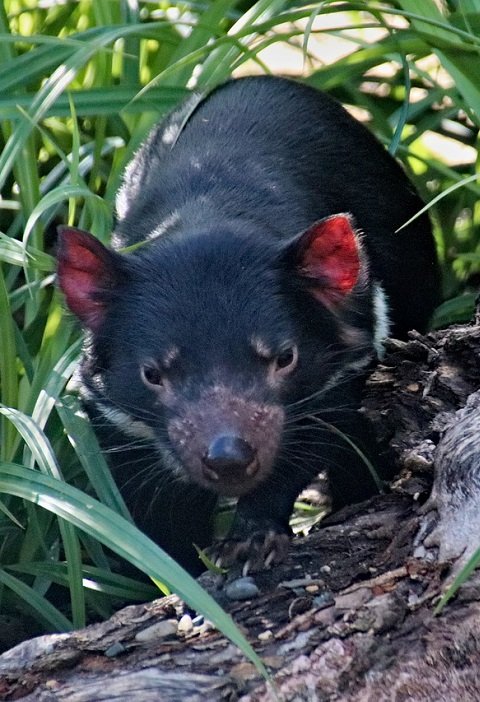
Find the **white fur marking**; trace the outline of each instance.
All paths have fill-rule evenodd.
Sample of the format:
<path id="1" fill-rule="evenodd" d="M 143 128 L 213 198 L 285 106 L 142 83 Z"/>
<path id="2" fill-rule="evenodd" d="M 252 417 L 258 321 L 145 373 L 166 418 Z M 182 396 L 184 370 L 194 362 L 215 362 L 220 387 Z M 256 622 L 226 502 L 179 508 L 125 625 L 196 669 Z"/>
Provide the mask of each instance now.
<path id="1" fill-rule="evenodd" d="M 170 124 L 166 127 L 162 136 L 162 143 L 166 145 L 173 145 L 176 141 L 180 132 L 180 126 L 175 122 Z"/>
<path id="2" fill-rule="evenodd" d="M 115 208 L 118 220 L 121 221 L 126 217 L 131 200 L 137 195 L 140 187 L 140 179 L 139 174 L 136 170 L 136 157 L 126 167 L 122 180 L 122 184 L 116 195 L 115 204 Z"/>
<path id="3" fill-rule="evenodd" d="M 347 364 L 341 368 L 329 378 L 329 379 L 321 389 L 321 392 L 325 392 L 334 387 L 338 382 L 340 380 L 351 371 L 359 371 L 368 366 L 373 357 L 373 353 L 367 353 L 367 354 L 354 361 Z"/>
<path id="4" fill-rule="evenodd" d="M 178 213 L 175 211 L 169 215 L 161 222 L 157 226 L 146 238 L 146 240 L 150 241 L 155 239 L 163 235 L 172 227 L 179 223 L 180 217 Z"/>
<path id="5" fill-rule="evenodd" d="M 155 439 L 155 432 L 149 426 L 138 420 L 134 419 L 124 412 L 116 408 L 112 408 L 100 402 L 97 402 L 97 406 L 104 417 L 113 424 L 118 427 L 127 434 L 133 437 L 138 438 Z"/>
<path id="6" fill-rule="evenodd" d="M 389 337 L 391 326 L 391 322 L 389 316 L 389 306 L 387 296 L 382 286 L 378 283 L 374 283 L 373 290 L 374 333 L 374 346 L 379 359 L 383 358 L 385 351 L 383 344 L 384 340 Z"/>

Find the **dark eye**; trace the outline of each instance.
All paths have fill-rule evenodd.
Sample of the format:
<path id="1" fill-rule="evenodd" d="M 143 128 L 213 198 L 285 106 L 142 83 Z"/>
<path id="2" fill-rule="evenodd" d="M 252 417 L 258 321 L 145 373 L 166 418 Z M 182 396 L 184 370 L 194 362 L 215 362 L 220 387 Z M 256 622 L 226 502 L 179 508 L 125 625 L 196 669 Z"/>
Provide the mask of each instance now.
<path id="1" fill-rule="evenodd" d="M 297 364 L 298 358 L 298 351 L 296 346 L 288 348 L 284 350 L 275 357 L 275 370 L 279 372 L 287 373 L 293 370 Z"/>
<path id="2" fill-rule="evenodd" d="M 144 363 L 141 367 L 141 375 L 143 380 L 147 385 L 158 386 L 163 386 L 163 375 L 161 370 L 159 366 L 153 361 L 149 361 Z"/>

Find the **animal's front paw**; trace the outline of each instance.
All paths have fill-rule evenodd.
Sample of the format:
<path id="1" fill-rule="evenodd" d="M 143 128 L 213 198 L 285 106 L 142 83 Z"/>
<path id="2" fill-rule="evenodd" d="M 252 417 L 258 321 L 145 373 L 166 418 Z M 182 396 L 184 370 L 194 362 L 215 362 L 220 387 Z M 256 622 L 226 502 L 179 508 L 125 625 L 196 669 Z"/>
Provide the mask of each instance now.
<path id="1" fill-rule="evenodd" d="M 242 522 L 237 528 L 235 524 L 227 538 L 216 542 L 209 551 L 209 556 L 216 565 L 223 568 L 228 568 L 243 563 L 243 575 L 270 567 L 283 561 L 287 557 L 290 538 L 290 531 L 266 519 L 265 523 L 250 522 L 250 529 L 246 533 L 246 524 Z"/>

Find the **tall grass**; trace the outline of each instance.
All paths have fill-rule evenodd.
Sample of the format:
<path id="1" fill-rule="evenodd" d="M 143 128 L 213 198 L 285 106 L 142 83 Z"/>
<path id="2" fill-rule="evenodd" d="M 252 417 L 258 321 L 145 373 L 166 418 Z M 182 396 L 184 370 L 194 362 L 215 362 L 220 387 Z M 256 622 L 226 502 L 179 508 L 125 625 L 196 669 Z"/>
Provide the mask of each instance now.
<path id="1" fill-rule="evenodd" d="M 0 201 L 0 535 L 0 611 L 28 613 L 32 631 L 63 630 L 85 624 L 88 615 L 106 617 L 117 599 L 152 597 L 156 590 L 114 573 L 102 546 L 108 547 L 181 595 L 213 621 L 253 659 L 254 655 L 226 615 L 181 569 L 132 525 L 72 389 L 66 389 L 80 352 L 79 328 L 65 311 L 54 285 L 55 224 L 68 222 L 92 231 L 106 242 L 112 229 L 113 200 L 124 166 L 153 123 L 180 101 L 193 86 L 207 91 L 236 72 L 268 71 L 268 54 L 275 46 L 299 52 L 305 81 L 362 110 L 376 134 L 406 165 L 427 202 L 439 197 L 432 209 L 438 246 L 445 273 L 445 303 L 435 319 L 438 325 L 469 315 L 480 268 L 480 221 L 477 146 L 480 115 L 480 13 L 477 1 L 447 2 L 442 13 L 433 1 L 400 0 L 394 3 L 328 2 L 308 6 L 284 0 L 216 0 L 178 5 L 127 0 L 32 3 L 26 0 L 6 0 L 0 7 L 0 181 L 2 197 Z M 324 64 L 318 55 L 329 36 L 345 43 L 345 55 Z M 52 599 L 59 587 L 69 589 L 70 608 L 60 610 Z M 447 163 L 441 153 L 445 145 L 460 147 L 461 158 Z"/>

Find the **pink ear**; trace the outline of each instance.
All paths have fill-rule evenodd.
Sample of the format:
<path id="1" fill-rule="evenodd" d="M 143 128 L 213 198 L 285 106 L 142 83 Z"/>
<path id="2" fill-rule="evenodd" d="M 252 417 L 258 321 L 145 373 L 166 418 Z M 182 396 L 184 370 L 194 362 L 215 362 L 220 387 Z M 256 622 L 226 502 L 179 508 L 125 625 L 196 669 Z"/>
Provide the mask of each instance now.
<path id="1" fill-rule="evenodd" d="M 107 293 L 115 287 L 117 279 L 116 259 L 117 255 L 108 249 L 89 233 L 78 229 L 67 227 L 59 227 L 59 244 L 57 256 L 58 264 L 57 269 L 59 284 L 61 289 L 65 295 L 68 306 L 86 327 L 94 331 L 99 328 L 103 320 L 107 303 Z"/>
<path id="2" fill-rule="evenodd" d="M 337 308 L 353 289 L 359 280 L 361 272 L 361 248 L 358 236 L 354 230 L 350 216 L 345 214 L 337 214 L 324 219 L 311 226 L 300 238 L 297 243 L 297 265 L 301 273 L 312 280 L 312 294 L 324 304 L 331 309 Z"/>

